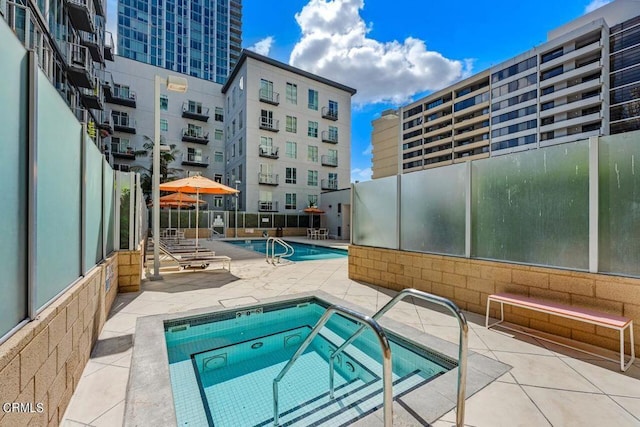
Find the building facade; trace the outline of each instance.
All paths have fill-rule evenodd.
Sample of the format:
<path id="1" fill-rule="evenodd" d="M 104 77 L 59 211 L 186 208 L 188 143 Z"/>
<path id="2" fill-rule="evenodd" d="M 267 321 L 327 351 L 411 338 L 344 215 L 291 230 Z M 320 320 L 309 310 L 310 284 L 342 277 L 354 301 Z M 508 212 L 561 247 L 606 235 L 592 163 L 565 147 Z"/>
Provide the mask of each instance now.
<path id="1" fill-rule="evenodd" d="M 240 57 L 242 39 L 242 7 L 241 0 L 154 0 L 150 1 L 118 0 L 118 54 L 122 56 L 184 74 L 223 84 Z"/>
<path id="2" fill-rule="evenodd" d="M 372 141 L 376 142 L 372 147 L 372 155 L 373 161 L 377 166 L 372 172 L 372 179 L 398 174 L 398 142 L 399 116 L 397 110 L 384 110 L 378 119 L 372 121 Z"/>
<path id="3" fill-rule="evenodd" d="M 482 72 L 400 108 L 400 122 L 398 126 L 398 174 L 455 163 L 579 140 L 598 135 L 607 135 L 640 129 L 640 3 L 636 0 L 617 0 L 549 33 L 547 42 Z M 375 177 L 393 175 L 392 171 L 374 155 L 373 172 Z M 372 136 L 373 147 L 386 143 L 375 132 Z"/>
<path id="4" fill-rule="evenodd" d="M 309 206 L 317 206 L 321 191 L 347 188 L 350 181 L 350 154 L 351 98 L 357 90 L 246 50 L 222 90 L 226 98 L 225 134 L 226 138 L 226 169 L 225 183 L 241 190 L 239 208 L 250 212 L 284 212 L 297 213 Z"/>

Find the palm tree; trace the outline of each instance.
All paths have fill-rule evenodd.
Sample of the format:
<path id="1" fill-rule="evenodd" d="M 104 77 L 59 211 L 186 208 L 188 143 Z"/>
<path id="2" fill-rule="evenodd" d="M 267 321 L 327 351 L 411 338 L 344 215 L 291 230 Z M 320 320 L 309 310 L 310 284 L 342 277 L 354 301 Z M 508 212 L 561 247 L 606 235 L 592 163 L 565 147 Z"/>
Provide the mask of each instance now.
<path id="1" fill-rule="evenodd" d="M 131 170 L 141 173 L 141 188 L 148 197 L 151 193 L 152 187 L 153 163 L 153 156 L 154 142 L 153 138 L 143 135 L 145 142 L 142 150 L 134 151 L 135 157 L 150 157 L 152 165 L 148 168 L 140 165 L 132 165 Z M 169 167 L 169 164 L 174 161 L 180 152 L 177 148 L 175 144 L 168 144 L 169 150 L 161 150 L 160 155 L 160 182 L 163 183 L 172 180 L 181 175 L 182 169 Z M 160 142 L 161 146 L 166 144 L 163 136 L 160 136 Z"/>

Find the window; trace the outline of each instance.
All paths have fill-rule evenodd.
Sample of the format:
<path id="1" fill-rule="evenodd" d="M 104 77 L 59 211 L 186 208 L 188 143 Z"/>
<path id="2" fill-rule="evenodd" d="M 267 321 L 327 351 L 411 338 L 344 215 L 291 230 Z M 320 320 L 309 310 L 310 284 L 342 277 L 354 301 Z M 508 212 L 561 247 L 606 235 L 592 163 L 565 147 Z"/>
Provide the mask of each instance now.
<path id="1" fill-rule="evenodd" d="M 238 155 L 241 156 L 242 156 L 243 152 L 243 139 L 241 136 L 238 141 Z"/>
<path id="2" fill-rule="evenodd" d="M 295 105 L 297 104 L 297 85 L 292 83 L 286 83 L 286 98 L 287 102 L 288 102 Z"/>
<path id="3" fill-rule="evenodd" d="M 296 197 L 296 193 L 286 193 L 285 196 L 285 209 L 297 209 Z"/>
<path id="4" fill-rule="evenodd" d="M 116 97 L 126 99 L 130 98 L 130 87 L 128 86 L 118 84 L 114 84 L 114 88 L 113 93 L 115 98 Z"/>
<path id="5" fill-rule="evenodd" d="M 243 113 L 242 109 L 239 113 L 238 118 L 238 124 L 239 130 L 242 130 L 243 128 Z"/>
<path id="6" fill-rule="evenodd" d="M 191 162 L 202 162 L 202 149 L 188 148 L 187 156 L 187 160 Z"/>
<path id="7" fill-rule="evenodd" d="M 297 118 L 292 116 L 286 116 L 286 131 L 289 132 L 293 133 L 297 133 Z"/>
<path id="8" fill-rule="evenodd" d="M 308 170 L 308 174 L 307 185 L 312 186 L 317 186 L 318 184 L 318 171 L 314 170 Z"/>
<path id="9" fill-rule="evenodd" d="M 238 166 L 238 179 L 239 181 L 243 181 L 243 165 L 241 164 L 239 165 Z"/>
<path id="10" fill-rule="evenodd" d="M 222 208 L 223 206 L 223 197 L 219 196 L 214 196 L 213 207 L 216 208 Z"/>
<path id="11" fill-rule="evenodd" d="M 261 136 L 260 139 L 260 153 L 263 153 L 267 155 L 273 155 L 274 153 L 273 144 L 273 140 L 271 137 L 267 137 Z"/>
<path id="12" fill-rule="evenodd" d="M 198 102 L 190 100 L 188 102 L 188 111 L 192 113 L 198 114 L 202 114 L 203 110 L 201 102 Z"/>
<path id="13" fill-rule="evenodd" d="M 234 120 L 236 119 L 232 120 L 232 137 L 235 136 L 236 130 L 236 120 Z"/>
<path id="14" fill-rule="evenodd" d="M 160 130 L 163 131 L 168 131 L 168 121 L 165 119 L 160 119 Z"/>
<path id="15" fill-rule="evenodd" d="M 160 98 L 160 109 L 164 111 L 167 111 L 168 109 L 168 97 L 165 95 L 161 95 Z"/>
<path id="16" fill-rule="evenodd" d="M 333 163 L 337 163 L 338 155 L 338 151 L 334 149 L 329 149 L 328 152 L 328 158 L 334 161 Z"/>
<path id="17" fill-rule="evenodd" d="M 296 159 L 297 157 L 297 143 L 295 142 L 287 141 L 285 146 L 286 148 L 286 157 Z"/>
<path id="18" fill-rule="evenodd" d="M 308 124 L 308 136 L 313 137 L 318 137 L 318 122 L 313 121 L 309 121 Z"/>
<path id="19" fill-rule="evenodd" d="M 214 174 L 214 181 L 220 183 L 222 183 L 223 176 L 221 175 L 223 174 Z"/>
<path id="20" fill-rule="evenodd" d="M 273 82 L 263 79 L 261 79 L 260 86 L 260 91 L 259 93 L 260 99 L 268 100 L 269 101 L 273 101 L 274 94 L 273 89 Z"/>
<path id="21" fill-rule="evenodd" d="M 318 203 L 318 195 L 308 195 L 308 206 L 313 207 L 317 207 Z"/>
<path id="22" fill-rule="evenodd" d="M 312 162 L 317 162 L 318 160 L 318 147 L 316 146 L 309 146 L 308 149 L 308 160 Z"/>
<path id="23" fill-rule="evenodd" d="M 332 141 L 338 141 L 338 128 L 334 126 L 329 126 L 328 129 L 329 140 Z"/>
<path id="24" fill-rule="evenodd" d="M 132 154 L 133 150 L 130 144 L 130 140 L 126 138 L 112 137 L 111 140 L 111 152 L 116 153 L 123 153 Z"/>
<path id="25" fill-rule="evenodd" d="M 130 126 L 130 122 L 128 114 L 129 113 L 117 111 L 112 111 L 112 116 L 114 123 L 114 125 L 118 125 L 127 127 Z"/>
<path id="26" fill-rule="evenodd" d="M 224 120 L 224 115 L 223 108 L 219 107 L 215 107 L 214 120 L 216 121 L 223 122 Z"/>
<path id="27" fill-rule="evenodd" d="M 290 184 L 296 184 L 297 182 L 297 170 L 298 169 L 294 168 L 287 167 L 285 171 L 285 183 Z"/>
<path id="28" fill-rule="evenodd" d="M 269 128 L 274 128 L 273 123 L 274 125 L 273 118 L 273 111 L 267 110 L 261 110 L 261 114 L 260 123 L 261 126 Z"/>
<path id="29" fill-rule="evenodd" d="M 314 110 L 318 111 L 318 94 L 317 90 L 309 89 L 308 94 L 308 108 Z"/>
<path id="30" fill-rule="evenodd" d="M 215 140 L 220 141 L 224 140 L 223 139 L 223 134 L 224 134 L 223 130 L 219 129 L 215 129 L 214 132 L 214 136 Z"/>
<path id="31" fill-rule="evenodd" d="M 337 117 L 338 115 L 338 102 L 330 100 L 328 102 L 328 112 L 331 117 Z"/>
<path id="32" fill-rule="evenodd" d="M 218 163 L 223 163 L 224 161 L 224 157 L 222 152 L 218 151 L 217 150 L 214 154 L 214 161 Z"/>

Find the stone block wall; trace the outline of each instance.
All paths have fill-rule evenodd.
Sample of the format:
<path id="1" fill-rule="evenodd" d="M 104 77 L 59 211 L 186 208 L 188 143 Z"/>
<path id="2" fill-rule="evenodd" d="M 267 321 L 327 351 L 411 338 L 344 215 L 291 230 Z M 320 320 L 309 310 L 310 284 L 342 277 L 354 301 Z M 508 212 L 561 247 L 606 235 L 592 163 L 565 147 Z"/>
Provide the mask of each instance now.
<path id="1" fill-rule="evenodd" d="M 4 407 L 0 414 L 0 426 L 57 426 L 61 421 L 73 393 L 77 386 L 94 344 L 104 324 L 117 293 L 118 263 L 115 253 L 105 262 L 96 267 L 69 289 L 60 297 L 0 346 L 0 402 L 4 405 L 8 403 L 22 404 L 21 410 L 9 411 Z M 108 292 L 105 286 L 108 280 L 110 285 Z"/>
<path id="2" fill-rule="evenodd" d="M 142 242 L 138 250 L 128 251 L 118 251 L 118 286 L 119 292 L 136 292 L 140 290 L 141 279 L 142 275 L 143 247 Z"/>
<path id="3" fill-rule="evenodd" d="M 494 293 L 507 292 L 557 301 L 562 303 L 591 308 L 634 319 L 636 354 L 640 354 L 640 285 L 640 279 L 580 272 L 575 271 L 418 253 L 352 245 L 349 249 L 349 278 L 399 291 L 405 288 L 414 288 L 451 299 L 462 309 L 485 315 L 487 296 Z M 617 331 L 515 307 L 505 306 L 505 319 L 509 322 L 564 337 L 596 345 L 613 350 L 619 350 L 619 336 Z M 499 316 L 498 309 L 492 308 L 491 316 Z M 500 307 L 496 303 L 491 307 Z"/>

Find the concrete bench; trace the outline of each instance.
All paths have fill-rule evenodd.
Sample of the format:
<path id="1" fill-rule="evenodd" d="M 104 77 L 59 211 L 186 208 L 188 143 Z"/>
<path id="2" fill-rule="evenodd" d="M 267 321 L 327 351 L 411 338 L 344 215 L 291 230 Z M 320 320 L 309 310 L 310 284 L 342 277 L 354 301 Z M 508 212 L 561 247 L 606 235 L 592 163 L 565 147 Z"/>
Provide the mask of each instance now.
<path id="1" fill-rule="evenodd" d="M 601 312 L 591 309 L 576 307 L 514 294 L 502 293 L 488 296 L 485 326 L 489 328 L 504 322 L 504 304 L 509 305 L 588 323 L 619 331 L 620 339 L 620 369 L 625 372 L 631 365 L 635 358 L 633 323 L 632 319 Z M 538 336 L 518 330 L 516 331 L 541 339 L 612 361 L 617 362 L 617 360 L 593 353 Z M 491 302 L 500 303 L 500 320 L 489 324 L 489 316 Z M 630 336 L 630 360 L 625 364 L 625 332 L 628 328 Z M 502 325 L 508 329 L 513 329 Z"/>
<path id="2" fill-rule="evenodd" d="M 199 253 L 198 252 L 198 256 L 185 257 L 181 257 L 180 264 L 184 269 L 189 268 L 197 268 L 199 267 L 204 269 L 213 263 L 221 263 L 222 269 L 226 269 L 230 273 L 231 263 L 231 258 L 227 256 L 221 256 L 207 255 Z"/>

